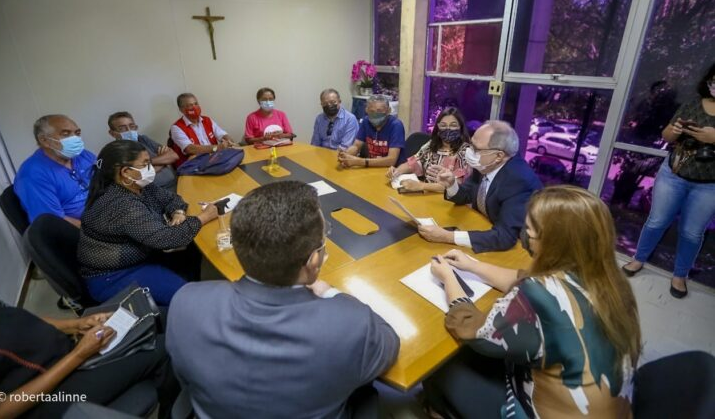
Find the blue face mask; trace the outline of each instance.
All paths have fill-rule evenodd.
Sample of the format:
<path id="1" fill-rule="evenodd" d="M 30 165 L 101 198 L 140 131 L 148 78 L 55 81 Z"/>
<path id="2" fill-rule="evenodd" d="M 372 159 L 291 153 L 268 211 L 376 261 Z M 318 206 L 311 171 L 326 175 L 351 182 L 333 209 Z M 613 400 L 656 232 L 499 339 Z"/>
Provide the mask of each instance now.
<path id="1" fill-rule="evenodd" d="M 383 113 L 371 113 L 367 115 L 370 122 L 374 127 L 378 127 L 386 120 L 387 116 L 387 114 Z"/>
<path id="2" fill-rule="evenodd" d="M 121 132 L 120 134 L 122 139 L 125 140 L 138 141 L 138 132 L 135 130 L 129 130 L 131 131 Z"/>
<path id="3" fill-rule="evenodd" d="M 274 108 L 274 101 L 261 101 L 259 102 L 261 109 L 268 111 L 269 110 L 273 110 Z"/>
<path id="4" fill-rule="evenodd" d="M 67 159 L 71 159 L 81 154 L 84 149 L 84 143 L 80 136 L 75 135 L 59 140 L 51 138 L 51 140 L 59 142 L 62 146 L 62 150 L 54 150 L 59 154 Z"/>

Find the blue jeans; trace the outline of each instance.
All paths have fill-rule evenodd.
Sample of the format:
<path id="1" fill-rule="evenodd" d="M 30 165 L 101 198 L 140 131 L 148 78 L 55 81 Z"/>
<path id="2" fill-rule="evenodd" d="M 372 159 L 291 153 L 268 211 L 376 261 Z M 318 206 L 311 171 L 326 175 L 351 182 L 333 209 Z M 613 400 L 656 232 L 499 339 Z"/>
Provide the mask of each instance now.
<path id="1" fill-rule="evenodd" d="M 640 262 L 645 262 L 649 257 L 676 216 L 680 214 L 678 229 L 678 237 L 673 275 L 677 277 L 686 278 L 693 265 L 702 245 L 705 230 L 715 212 L 715 183 L 698 183 L 688 181 L 672 173 L 667 157 L 659 170 L 655 182 L 651 212 L 642 230 L 634 259 Z"/>
<path id="2" fill-rule="evenodd" d="M 152 296 L 159 306 L 168 306 L 173 295 L 187 282 L 177 274 L 164 266 L 156 264 L 144 264 L 133 267 L 87 278 L 85 279 L 90 296 L 98 302 L 103 302 L 111 298 L 135 281 L 139 286 L 149 288 Z"/>

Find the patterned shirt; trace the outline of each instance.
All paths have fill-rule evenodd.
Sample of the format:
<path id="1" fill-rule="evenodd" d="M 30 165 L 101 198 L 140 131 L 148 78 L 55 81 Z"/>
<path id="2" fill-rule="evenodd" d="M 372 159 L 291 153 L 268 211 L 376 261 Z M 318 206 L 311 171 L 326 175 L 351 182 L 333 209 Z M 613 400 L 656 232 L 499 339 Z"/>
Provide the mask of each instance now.
<path id="1" fill-rule="evenodd" d="M 507 399 L 503 410 L 508 418 L 561 417 L 629 417 L 633 368 L 628 357 L 616 362 L 616 351 L 601 329 L 587 293 L 571 274 L 562 273 L 542 278 L 526 278 L 496 302 L 488 314 L 481 313 L 471 302 L 459 300 L 452 304 L 445 321 L 446 326 L 451 334 L 467 343 L 477 352 L 495 358 L 503 358 L 507 365 Z"/>
<path id="2" fill-rule="evenodd" d="M 111 185 L 83 214 L 78 251 L 78 260 L 80 264 L 80 274 L 85 277 L 95 276 L 131 267 L 146 261 L 152 252 L 177 248 L 189 245 L 202 227 L 198 217 L 188 216 L 184 222 L 175 226 L 169 226 L 163 216 L 170 217 L 173 212 L 180 209 L 185 210 L 187 205 L 179 196 L 152 183 L 143 188 L 140 194 L 136 194 L 129 190 L 116 184 Z"/>
<path id="3" fill-rule="evenodd" d="M 466 163 L 465 156 L 466 150 L 471 146 L 467 143 L 463 143 L 455 154 L 451 151 L 442 151 L 432 152 L 431 148 L 431 139 L 419 149 L 415 155 L 408 158 L 407 161 L 413 173 L 423 179 L 429 167 L 433 165 L 441 166 L 451 170 L 457 180 L 460 185 L 472 172 L 471 167 Z M 424 179 L 429 183 L 432 182 L 428 179 Z"/>

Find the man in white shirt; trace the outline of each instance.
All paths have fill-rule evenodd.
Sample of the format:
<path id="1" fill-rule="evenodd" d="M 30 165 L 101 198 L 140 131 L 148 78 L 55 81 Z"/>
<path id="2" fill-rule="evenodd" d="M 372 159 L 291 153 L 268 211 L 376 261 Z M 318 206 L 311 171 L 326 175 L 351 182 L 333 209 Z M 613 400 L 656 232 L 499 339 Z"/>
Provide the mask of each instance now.
<path id="1" fill-rule="evenodd" d="M 202 111 L 196 96 L 191 93 L 182 93 L 177 98 L 177 105 L 182 115 L 172 126 L 170 130 L 170 146 L 179 155 L 179 159 L 175 165 L 177 168 L 191 156 L 196 155 L 215 152 L 232 146 L 232 139 L 218 124 L 207 116 L 202 115 Z"/>
<path id="2" fill-rule="evenodd" d="M 465 159 L 474 170 L 472 176 L 460 186 L 450 170 L 435 165 L 429 168 L 427 176 L 445 186 L 445 199 L 458 204 L 469 204 L 492 223 L 492 229 L 485 231 L 449 231 L 437 226 L 419 226 L 419 235 L 431 242 L 449 243 L 472 248 L 475 253 L 508 250 L 515 245 L 525 221 L 526 205 L 533 192 L 543 187 L 540 180 L 522 157 L 518 155 L 519 141 L 515 131 L 508 123 L 501 121 L 488 121 L 476 131 L 471 139 L 471 147 L 466 151 Z"/>

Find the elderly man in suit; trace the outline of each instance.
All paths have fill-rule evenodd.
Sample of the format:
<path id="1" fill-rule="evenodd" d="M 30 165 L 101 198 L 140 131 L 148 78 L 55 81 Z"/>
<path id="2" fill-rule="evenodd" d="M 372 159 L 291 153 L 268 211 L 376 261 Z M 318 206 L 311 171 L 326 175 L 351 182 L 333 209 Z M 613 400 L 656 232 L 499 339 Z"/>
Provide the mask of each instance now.
<path id="1" fill-rule="evenodd" d="M 434 165 L 427 175 L 445 187 L 445 199 L 457 204 L 472 204 L 473 208 L 488 218 L 493 227 L 486 231 L 449 231 L 437 226 L 419 226 L 419 232 L 422 237 L 431 242 L 451 243 L 471 248 L 475 253 L 508 250 L 515 245 L 525 221 L 526 205 L 532 193 L 543 187 L 539 179 L 522 157 L 518 155 L 519 141 L 515 131 L 508 123 L 501 121 L 486 121 L 474 134 L 471 139 L 471 146 L 465 156 L 466 161 L 474 169 L 472 177 L 459 186 L 450 170 Z"/>
<path id="2" fill-rule="evenodd" d="M 326 258 L 326 236 L 329 231 L 323 218 L 315 189 L 301 182 L 287 181 L 269 184 L 253 190 L 240 201 L 233 214 L 231 228 L 234 250 L 246 274 L 238 282 L 216 281 L 187 284 L 175 295 L 169 311 L 167 331 L 167 346 L 177 376 L 189 393 L 194 408 L 199 417 L 254 417 L 259 418 L 320 417 L 343 418 L 360 416 L 377 417 L 376 391 L 369 384 L 395 362 L 399 349 L 399 338 L 391 327 L 368 307 L 353 297 L 339 292 L 317 278 Z"/>

